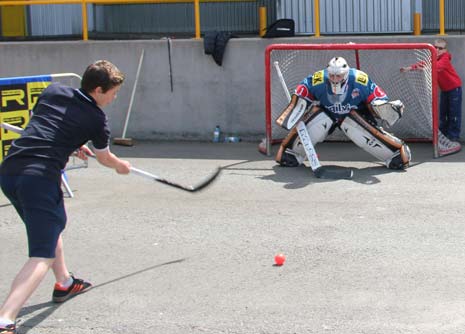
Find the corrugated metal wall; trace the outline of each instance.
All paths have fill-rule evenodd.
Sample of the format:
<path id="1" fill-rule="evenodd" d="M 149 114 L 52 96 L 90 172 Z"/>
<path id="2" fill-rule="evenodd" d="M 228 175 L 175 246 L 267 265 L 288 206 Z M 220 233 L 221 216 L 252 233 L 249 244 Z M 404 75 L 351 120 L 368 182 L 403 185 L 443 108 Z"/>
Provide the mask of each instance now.
<path id="1" fill-rule="evenodd" d="M 88 5 L 88 31 L 100 33 L 119 34 L 187 33 L 195 34 L 194 9 L 193 3 L 169 3 L 167 4 L 103 5 Z M 222 31 L 230 31 L 236 33 L 251 33 L 258 34 L 259 22 L 258 10 L 260 6 L 266 6 L 268 22 L 276 20 L 275 0 L 247 0 L 236 2 L 225 2 L 205 2 L 200 4 L 201 26 L 201 32 L 217 30 Z M 82 14 L 80 5 L 37 5 L 28 7 L 28 23 L 30 36 L 76 35 L 82 33 Z"/>
<path id="2" fill-rule="evenodd" d="M 110 33 L 195 33 L 194 12 L 194 3 L 180 3 L 178 4 L 159 4 L 96 6 L 95 26 L 97 32 Z M 275 18 L 274 6 L 270 6 L 273 1 L 240 1 L 238 2 L 209 2 L 200 4 L 201 26 L 201 32 L 218 30 L 239 33 L 258 33 L 258 13 L 260 5 L 266 5 L 268 9 L 268 17 Z"/>
<path id="3" fill-rule="evenodd" d="M 289 18 L 294 20 L 295 24 L 295 28 L 296 34 L 304 34 L 313 33 L 314 29 L 313 13 L 313 9 L 314 5 L 312 0 L 277 0 L 277 5 L 276 10 L 277 14 L 277 18 L 281 19 L 284 18 Z"/>
<path id="4" fill-rule="evenodd" d="M 403 33 L 412 32 L 413 28 L 412 21 L 412 6 L 411 1 L 401 0 L 325 0 L 320 2 L 320 33 L 326 34 L 391 33 Z M 313 12 L 314 2 L 311 0 L 277 0 L 277 14 L 278 18 L 292 18 L 296 23 L 296 33 L 301 34 L 314 34 Z"/>
<path id="5" fill-rule="evenodd" d="M 445 29 L 450 31 L 453 30 L 457 31 L 461 31 L 465 30 L 465 1 L 461 0 L 446 0 L 445 3 Z M 439 0 L 422 0 L 422 8 L 423 12 L 422 17 L 422 27 L 423 31 L 439 31 Z"/>
<path id="6" fill-rule="evenodd" d="M 29 6 L 28 15 L 28 34 L 31 36 L 49 36 L 82 35 L 82 14 L 81 5 L 77 4 L 73 4 L 71 5 L 37 5 Z M 88 4 L 88 16 L 93 18 L 93 6 Z M 93 24 L 89 21 L 89 29 L 93 29 Z"/>
<path id="7" fill-rule="evenodd" d="M 320 33 L 325 34 L 406 33 L 413 32 L 413 0 L 320 0 Z M 192 3 L 166 4 L 106 5 L 88 5 L 89 32 L 122 34 L 155 33 L 194 33 L 194 12 Z M 313 0 L 266 0 L 231 2 L 201 2 L 201 32 L 216 30 L 258 34 L 258 7 L 267 6 L 268 25 L 278 18 L 292 18 L 296 22 L 296 34 L 314 34 L 314 25 Z M 29 36 L 77 35 L 82 34 L 82 17 L 80 5 L 35 5 L 28 8 L 28 32 Z M 445 0 L 445 30 L 465 31 L 465 1 L 461 0 Z M 422 27 L 424 32 L 439 30 L 439 0 L 422 0 Z"/>

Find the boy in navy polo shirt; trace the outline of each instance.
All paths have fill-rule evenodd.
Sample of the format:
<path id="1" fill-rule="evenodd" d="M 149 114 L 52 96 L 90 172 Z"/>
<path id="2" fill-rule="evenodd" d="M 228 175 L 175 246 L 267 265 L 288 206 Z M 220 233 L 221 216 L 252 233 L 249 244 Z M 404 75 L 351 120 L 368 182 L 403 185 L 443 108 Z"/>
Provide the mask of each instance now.
<path id="1" fill-rule="evenodd" d="M 56 282 L 52 297 L 53 302 L 60 303 L 79 293 L 85 292 L 91 287 L 90 283 L 72 276 L 68 270 L 64 259 L 63 242 L 61 234 L 66 224 L 66 214 L 61 187 L 61 170 L 64 169 L 70 155 L 75 152 L 79 158 L 86 160 L 88 155 L 95 155 L 99 163 L 114 169 L 120 174 L 127 174 L 131 171 L 129 162 L 120 159 L 109 150 L 110 132 L 107 118 L 102 109 L 114 100 L 124 80 L 124 76 L 115 65 L 105 60 L 100 60 L 88 66 L 83 75 L 80 89 L 75 89 L 59 84 L 53 84 L 46 88 L 38 99 L 30 121 L 20 137 L 14 141 L 0 168 L 0 185 L 4 193 L 14 206 L 26 227 L 28 239 L 29 258 L 13 281 L 10 292 L 0 309 L 0 334 L 9 334 L 16 333 L 15 321 L 19 311 L 51 268 L 55 276 Z M 91 140 L 95 150 L 94 154 L 86 145 Z"/>

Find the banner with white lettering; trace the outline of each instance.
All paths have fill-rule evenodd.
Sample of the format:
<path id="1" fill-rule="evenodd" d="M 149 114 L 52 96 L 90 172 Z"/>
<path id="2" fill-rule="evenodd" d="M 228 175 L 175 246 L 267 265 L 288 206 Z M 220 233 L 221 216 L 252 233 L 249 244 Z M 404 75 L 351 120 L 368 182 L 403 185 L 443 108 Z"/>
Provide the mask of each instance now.
<path id="1" fill-rule="evenodd" d="M 52 81 L 51 75 L 42 75 L 40 76 L 28 76 L 20 77 L 0 78 L 0 97 L 1 101 L 0 110 L 0 122 L 5 122 L 25 129 L 25 127 L 29 120 L 31 112 L 39 96 L 42 92 Z M 6 155 L 13 140 L 20 136 L 5 129 L 0 129 L 0 162 Z"/>

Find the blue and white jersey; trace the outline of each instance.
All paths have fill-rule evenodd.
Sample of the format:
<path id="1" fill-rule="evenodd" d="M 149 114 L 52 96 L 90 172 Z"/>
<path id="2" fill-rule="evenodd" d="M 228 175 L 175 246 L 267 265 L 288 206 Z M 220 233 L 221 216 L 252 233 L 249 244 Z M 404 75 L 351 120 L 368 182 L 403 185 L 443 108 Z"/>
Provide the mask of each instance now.
<path id="1" fill-rule="evenodd" d="M 348 75 L 348 81 L 344 88 L 343 94 L 337 95 L 332 92 L 327 70 L 325 69 L 318 71 L 304 79 L 297 87 L 295 93 L 299 96 L 311 102 L 315 102 L 328 111 L 336 118 L 340 118 L 346 115 L 353 109 L 357 110 L 362 108 L 367 104 L 378 100 L 385 101 L 389 101 L 386 93 L 375 83 L 369 78 L 367 74 L 357 69 L 351 68 Z"/>

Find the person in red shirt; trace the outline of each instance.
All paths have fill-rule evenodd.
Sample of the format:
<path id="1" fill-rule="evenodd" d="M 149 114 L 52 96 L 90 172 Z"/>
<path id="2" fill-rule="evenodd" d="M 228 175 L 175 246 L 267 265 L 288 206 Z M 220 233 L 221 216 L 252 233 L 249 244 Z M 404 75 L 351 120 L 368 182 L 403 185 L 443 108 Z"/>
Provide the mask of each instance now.
<path id="1" fill-rule="evenodd" d="M 461 126 L 461 118 L 462 112 L 461 108 L 462 104 L 462 82 L 451 62 L 452 56 L 447 50 L 447 42 L 443 39 L 435 39 L 434 44 L 437 51 L 437 72 L 438 84 L 441 91 L 440 98 L 439 129 L 446 137 L 460 147 L 458 142 L 460 138 Z M 401 68 L 401 72 L 404 72 L 412 70 L 422 70 L 422 64 L 420 63 L 405 67 Z"/>

